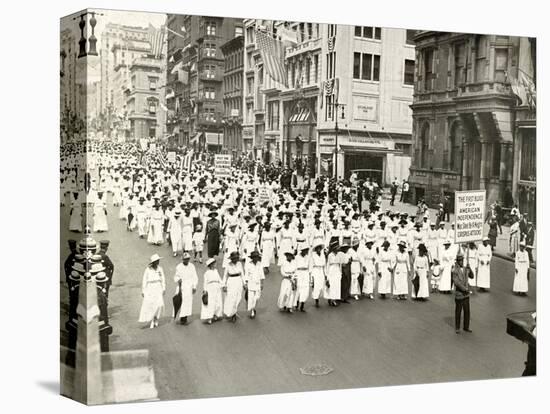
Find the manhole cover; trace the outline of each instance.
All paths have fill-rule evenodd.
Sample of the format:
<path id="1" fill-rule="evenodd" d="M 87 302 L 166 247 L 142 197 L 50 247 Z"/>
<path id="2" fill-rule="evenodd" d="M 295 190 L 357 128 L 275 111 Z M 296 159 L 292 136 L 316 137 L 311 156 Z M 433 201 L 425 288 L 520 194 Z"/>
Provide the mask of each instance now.
<path id="1" fill-rule="evenodd" d="M 306 375 L 313 376 L 317 376 L 326 375 L 332 372 L 333 370 L 331 367 L 325 364 L 314 364 L 316 365 L 312 365 L 301 368 L 300 369 L 301 374 Z"/>

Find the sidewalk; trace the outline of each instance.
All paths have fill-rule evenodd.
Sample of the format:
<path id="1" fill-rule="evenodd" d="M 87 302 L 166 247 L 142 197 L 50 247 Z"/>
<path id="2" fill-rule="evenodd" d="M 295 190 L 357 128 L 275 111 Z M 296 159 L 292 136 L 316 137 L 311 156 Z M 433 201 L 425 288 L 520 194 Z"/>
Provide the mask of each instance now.
<path id="1" fill-rule="evenodd" d="M 496 247 L 493 252 L 494 256 L 513 262 L 514 258 L 510 256 L 509 249 L 509 233 L 510 229 L 509 226 L 502 226 L 502 234 L 498 234 Z M 390 206 L 390 199 L 382 198 L 381 211 L 386 211 L 386 209 L 390 209 L 396 211 L 404 212 L 415 215 L 417 208 L 415 205 L 403 203 L 396 201 L 394 206 Z M 435 221 L 437 210 L 429 207 L 430 219 Z M 450 221 L 445 228 L 450 229 L 450 225 L 454 220 L 454 214 L 450 214 Z M 483 234 L 486 235 L 489 230 L 488 224 L 485 224 Z M 536 245 L 532 252 L 534 260 L 536 258 Z M 530 267 L 536 269 L 536 263 L 532 263 Z"/>

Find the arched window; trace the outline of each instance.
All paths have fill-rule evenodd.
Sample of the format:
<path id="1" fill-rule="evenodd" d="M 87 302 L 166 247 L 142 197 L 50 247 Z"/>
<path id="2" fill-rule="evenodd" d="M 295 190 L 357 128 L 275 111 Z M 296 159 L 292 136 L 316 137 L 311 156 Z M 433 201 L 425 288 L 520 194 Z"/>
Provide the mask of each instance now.
<path id="1" fill-rule="evenodd" d="M 429 142 L 429 124 L 427 123 L 422 127 L 419 142 L 419 149 L 420 155 L 419 153 L 420 167 L 423 168 L 428 168 L 428 164 Z"/>
<path id="2" fill-rule="evenodd" d="M 451 132 L 449 138 L 449 169 L 452 171 L 461 171 L 462 157 L 463 128 L 461 122 L 454 122 L 451 128 Z"/>

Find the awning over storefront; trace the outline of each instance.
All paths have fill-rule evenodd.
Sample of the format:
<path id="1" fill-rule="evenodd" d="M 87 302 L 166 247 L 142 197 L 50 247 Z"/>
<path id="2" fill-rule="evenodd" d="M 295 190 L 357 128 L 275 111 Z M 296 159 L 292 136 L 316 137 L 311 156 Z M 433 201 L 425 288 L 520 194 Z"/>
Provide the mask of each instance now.
<path id="1" fill-rule="evenodd" d="M 374 147 L 365 146 L 347 145 L 340 145 L 341 150 L 345 152 L 359 152 L 378 153 L 382 154 L 393 153 L 401 153 L 401 151 L 397 150 L 393 150 L 388 148 Z"/>
<path id="2" fill-rule="evenodd" d="M 292 115 L 289 120 L 290 123 L 303 122 L 310 122 L 311 120 L 311 114 L 309 109 L 307 108 L 301 108 L 299 112 Z"/>

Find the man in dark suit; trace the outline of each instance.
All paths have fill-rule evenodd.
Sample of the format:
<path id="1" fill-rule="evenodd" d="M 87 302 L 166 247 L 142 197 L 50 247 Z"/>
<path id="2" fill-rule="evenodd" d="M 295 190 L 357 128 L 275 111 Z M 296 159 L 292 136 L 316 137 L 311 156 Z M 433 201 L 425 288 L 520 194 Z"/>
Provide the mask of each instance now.
<path id="1" fill-rule="evenodd" d="M 455 288 L 455 330 L 456 334 L 460 333 L 461 312 L 464 311 L 463 329 L 467 332 L 473 332 L 469 329 L 470 317 L 470 306 L 469 297 L 471 293 L 468 280 L 471 272 L 470 267 L 464 267 L 464 255 L 459 251 L 456 258 L 456 263 L 453 267 L 452 272 L 452 278 Z"/>
<path id="2" fill-rule="evenodd" d="M 109 291 L 112 284 L 112 280 L 114 272 L 114 265 L 111 260 L 107 254 L 107 252 L 109 245 L 109 240 L 100 240 L 100 249 L 99 254 L 101 257 L 102 263 L 105 268 L 105 272 L 107 280 L 105 283 L 106 297 L 108 300 Z"/>

